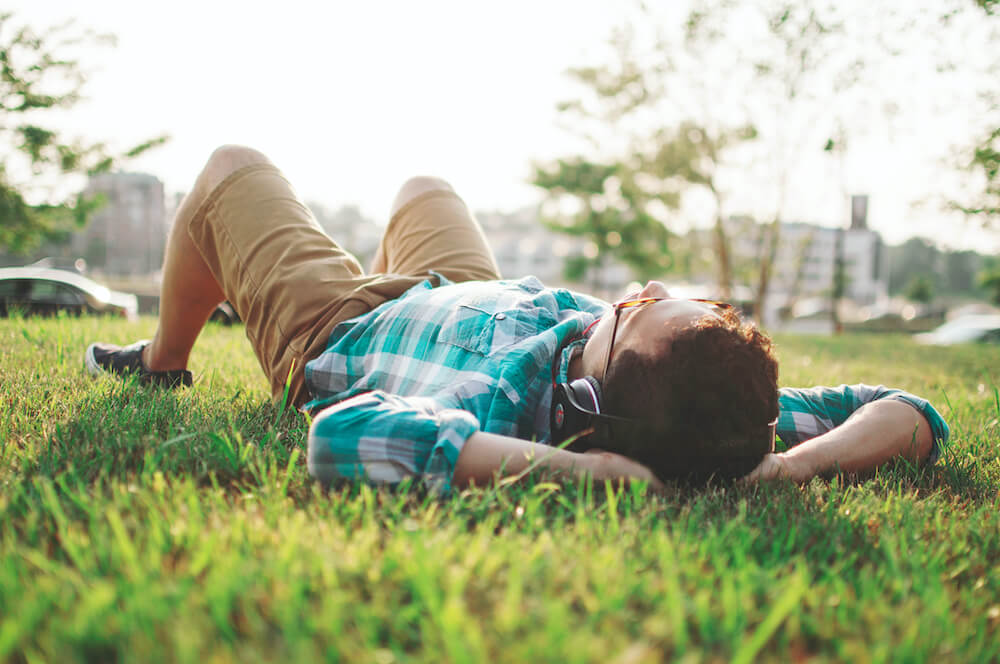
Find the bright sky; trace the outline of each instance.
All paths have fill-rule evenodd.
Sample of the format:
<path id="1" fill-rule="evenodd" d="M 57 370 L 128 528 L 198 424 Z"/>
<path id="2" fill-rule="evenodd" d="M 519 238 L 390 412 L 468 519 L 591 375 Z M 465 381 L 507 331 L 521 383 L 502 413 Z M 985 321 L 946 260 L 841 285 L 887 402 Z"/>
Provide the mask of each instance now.
<path id="1" fill-rule="evenodd" d="M 8 0 L 6 8 L 38 28 L 75 17 L 81 25 L 118 35 L 118 48 L 100 50 L 85 58 L 97 68 L 86 87 L 87 100 L 66 117 L 66 127 L 83 136 L 125 146 L 166 131 L 173 140 L 130 164 L 129 169 L 153 173 L 165 181 L 168 192 L 185 191 L 212 148 L 224 143 L 243 143 L 264 151 L 280 166 L 304 198 L 333 207 L 352 202 L 381 222 L 399 184 L 413 174 L 437 174 L 449 180 L 474 209 L 512 209 L 539 201 L 542 194 L 528 183 L 532 163 L 575 153 L 581 144 L 560 126 L 555 103 L 572 97 L 576 89 L 564 74 L 568 67 L 594 60 L 612 25 L 621 22 L 620 3 L 591 0 L 424 1 L 234 2 L 177 0 L 157 3 L 109 0 Z M 940 145 L 916 139 L 930 127 L 919 123 L 892 137 L 873 137 L 854 149 L 847 185 L 852 193 L 870 193 L 869 222 L 892 244 L 919 233 L 949 246 L 1000 252 L 1000 233 L 986 234 L 930 209 L 912 209 L 940 180 Z M 831 185 L 830 167 L 816 165 L 795 189 L 806 194 L 788 210 L 796 220 L 833 224 L 847 215 L 840 182 Z M 929 128 L 937 137 L 948 133 L 945 125 Z"/>

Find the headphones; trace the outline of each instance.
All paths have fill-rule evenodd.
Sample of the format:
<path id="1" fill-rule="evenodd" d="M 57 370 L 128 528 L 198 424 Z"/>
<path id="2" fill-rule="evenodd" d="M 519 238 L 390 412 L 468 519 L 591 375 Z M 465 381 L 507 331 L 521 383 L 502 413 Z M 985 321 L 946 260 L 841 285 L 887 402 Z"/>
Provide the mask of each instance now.
<path id="1" fill-rule="evenodd" d="M 550 410 L 550 437 L 552 444 L 558 445 L 574 436 L 584 438 L 600 430 L 603 438 L 608 439 L 610 434 L 609 425 L 614 422 L 633 422 L 628 419 L 604 414 L 602 405 L 603 395 L 601 384 L 595 377 L 589 375 L 566 383 L 557 382 L 558 363 L 554 361 L 552 367 L 552 400 Z M 581 336 L 585 335 L 600 319 L 591 323 Z"/>
<path id="2" fill-rule="evenodd" d="M 554 444 L 558 444 L 575 435 L 587 436 L 599 429 L 607 437 L 609 425 L 616 422 L 625 423 L 634 423 L 631 419 L 603 414 L 601 402 L 603 398 L 601 386 L 598 380 L 591 376 L 585 376 L 568 383 L 557 383 L 553 384 L 552 405 L 550 411 L 550 435 Z"/>

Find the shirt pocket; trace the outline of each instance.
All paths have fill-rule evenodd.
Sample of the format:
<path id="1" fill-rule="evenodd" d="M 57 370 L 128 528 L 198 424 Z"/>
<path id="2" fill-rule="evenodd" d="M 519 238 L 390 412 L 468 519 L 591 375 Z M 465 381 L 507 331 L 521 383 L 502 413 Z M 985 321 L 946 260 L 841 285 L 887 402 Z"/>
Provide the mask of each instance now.
<path id="1" fill-rule="evenodd" d="M 556 324 L 556 319 L 548 309 L 535 306 L 529 299 L 516 302 L 504 302 L 493 296 L 473 296 L 463 299 L 447 317 L 441 327 L 438 338 L 440 342 L 459 347 L 475 353 L 488 356 L 517 343 Z"/>

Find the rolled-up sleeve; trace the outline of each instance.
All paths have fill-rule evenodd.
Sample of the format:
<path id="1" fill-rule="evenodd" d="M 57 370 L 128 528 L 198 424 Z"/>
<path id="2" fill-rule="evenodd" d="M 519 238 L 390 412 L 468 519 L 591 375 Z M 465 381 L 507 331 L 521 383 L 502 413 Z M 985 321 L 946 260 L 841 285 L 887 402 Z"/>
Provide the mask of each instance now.
<path id="1" fill-rule="evenodd" d="M 465 441 L 480 428 L 477 418 L 467 411 L 443 406 L 432 398 L 404 397 L 374 391 L 358 395 L 323 409 L 313 420 L 308 439 L 308 467 L 311 475 L 324 483 L 343 478 L 360 479 L 379 484 L 395 484 L 407 477 L 416 477 L 434 492 L 449 493 L 456 463 Z"/>
<path id="2" fill-rule="evenodd" d="M 785 445 L 790 447 L 826 432 L 842 424 L 861 406 L 882 399 L 892 399 L 902 401 L 913 407 L 925 417 L 931 429 L 933 445 L 927 461 L 932 464 L 939 458 L 942 447 L 948 440 L 950 433 L 948 425 L 929 401 L 898 389 L 862 384 L 833 387 L 793 388 L 782 388 L 779 392 L 779 418 L 777 428 L 777 435 Z"/>

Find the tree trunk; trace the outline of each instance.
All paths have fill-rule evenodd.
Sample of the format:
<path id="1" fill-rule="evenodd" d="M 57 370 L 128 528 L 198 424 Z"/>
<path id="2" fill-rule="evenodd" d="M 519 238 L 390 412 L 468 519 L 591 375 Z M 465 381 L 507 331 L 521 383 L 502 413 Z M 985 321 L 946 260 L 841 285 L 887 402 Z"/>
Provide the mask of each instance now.
<path id="1" fill-rule="evenodd" d="M 715 237 L 716 253 L 718 258 L 719 280 L 719 294 L 722 299 L 727 300 L 732 297 L 732 271 L 730 257 L 728 239 L 721 216 L 717 218 L 715 228 Z"/>
<path id="2" fill-rule="evenodd" d="M 781 310 L 787 314 L 781 317 L 781 321 L 784 322 L 791 317 L 799 296 L 804 278 L 808 255 L 811 249 L 813 241 L 813 235 L 811 232 L 796 249 L 794 276 L 787 299 Z"/>
<path id="3" fill-rule="evenodd" d="M 761 249 L 759 277 L 754 306 L 754 316 L 761 325 L 765 325 L 764 315 L 766 300 L 770 285 L 770 279 L 780 237 L 780 220 L 776 217 L 768 227 L 767 235 Z"/>
<path id="4" fill-rule="evenodd" d="M 717 212 L 714 231 L 714 241 L 716 253 L 718 259 L 719 289 L 719 297 L 728 301 L 732 296 L 732 269 L 728 236 L 725 228 L 721 197 L 713 185 L 709 182 L 708 187 L 715 198 L 717 207 Z"/>
<path id="5" fill-rule="evenodd" d="M 833 282 L 831 292 L 831 319 L 834 335 L 842 334 L 843 326 L 839 316 L 839 305 L 845 291 L 844 256 L 843 246 L 844 244 L 844 229 L 838 228 L 835 235 Z"/>

